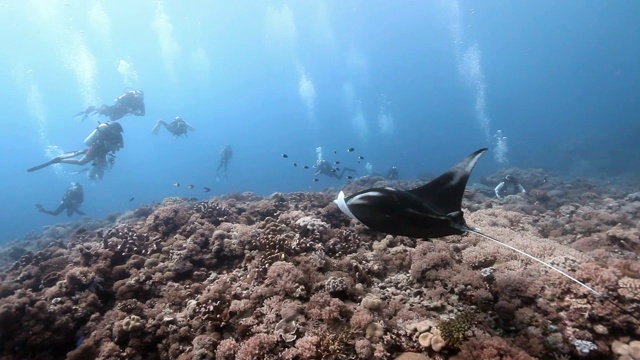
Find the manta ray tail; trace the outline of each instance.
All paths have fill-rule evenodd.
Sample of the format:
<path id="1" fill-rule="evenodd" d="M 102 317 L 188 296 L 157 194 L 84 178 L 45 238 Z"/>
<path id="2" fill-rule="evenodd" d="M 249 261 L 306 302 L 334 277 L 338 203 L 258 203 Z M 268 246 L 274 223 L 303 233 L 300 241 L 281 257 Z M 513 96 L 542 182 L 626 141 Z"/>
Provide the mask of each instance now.
<path id="1" fill-rule="evenodd" d="M 615 306 L 638 321 L 640 320 L 638 316 L 607 297 L 606 295 L 594 289 L 585 283 L 568 274 L 562 270 L 550 264 L 527 253 L 493 237 L 470 228 L 467 231 L 475 234 L 499 244 L 500 245 L 508 248 L 557 272 L 596 295 L 601 299 Z"/>

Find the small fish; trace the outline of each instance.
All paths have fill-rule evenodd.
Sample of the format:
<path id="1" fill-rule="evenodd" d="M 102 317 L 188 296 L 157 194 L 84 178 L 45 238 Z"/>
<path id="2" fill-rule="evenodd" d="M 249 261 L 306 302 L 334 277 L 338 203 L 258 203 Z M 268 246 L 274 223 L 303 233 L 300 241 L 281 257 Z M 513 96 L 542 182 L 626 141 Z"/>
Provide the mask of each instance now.
<path id="1" fill-rule="evenodd" d="M 204 192 L 209 192 L 212 190 L 210 188 L 206 187 L 203 188 Z"/>
<path id="2" fill-rule="evenodd" d="M 288 158 L 288 155 L 286 154 L 282 154 L 283 159 L 284 158 Z"/>
<path id="3" fill-rule="evenodd" d="M 364 157 L 363 156 L 359 156 L 358 159 L 360 160 L 364 160 Z"/>
<path id="4" fill-rule="evenodd" d="M 314 177 L 313 182 L 317 182 L 320 180 L 316 178 L 315 179 Z"/>
<path id="5" fill-rule="evenodd" d="M 173 183 L 173 186 L 178 187 L 180 186 L 180 183 L 176 182 L 177 183 Z"/>
<path id="6" fill-rule="evenodd" d="M 337 154 L 337 150 L 334 150 L 334 154 Z"/>
<path id="7" fill-rule="evenodd" d="M 85 228 L 79 228 L 76 232 L 75 234 L 77 235 L 80 234 L 87 232 L 87 229 Z"/>
<path id="8" fill-rule="evenodd" d="M 296 167 L 297 167 L 297 163 L 295 162 L 293 162 L 293 166 Z"/>
<path id="9" fill-rule="evenodd" d="M 135 200 L 135 197 L 131 197 L 129 200 L 129 202 L 131 202 Z"/>
<path id="10" fill-rule="evenodd" d="M 340 161 L 336 161 L 334 162 L 336 165 L 340 164 Z"/>
<path id="11" fill-rule="evenodd" d="M 306 165 L 302 168 L 306 169 L 309 169 L 309 166 Z"/>
<path id="12" fill-rule="evenodd" d="M 195 186 L 192 184 L 190 184 L 190 186 L 189 184 L 187 188 L 189 189 L 193 189 Z"/>
<path id="13" fill-rule="evenodd" d="M 355 148 L 353 147 L 351 147 L 346 151 L 351 152 L 355 151 Z"/>
<path id="14" fill-rule="evenodd" d="M 331 171 L 332 172 L 334 173 L 338 171 L 337 170 L 336 168 L 332 168 Z"/>
<path id="15" fill-rule="evenodd" d="M 353 179 L 353 176 L 352 176 L 348 175 L 350 176 L 345 177 L 350 180 Z"/>

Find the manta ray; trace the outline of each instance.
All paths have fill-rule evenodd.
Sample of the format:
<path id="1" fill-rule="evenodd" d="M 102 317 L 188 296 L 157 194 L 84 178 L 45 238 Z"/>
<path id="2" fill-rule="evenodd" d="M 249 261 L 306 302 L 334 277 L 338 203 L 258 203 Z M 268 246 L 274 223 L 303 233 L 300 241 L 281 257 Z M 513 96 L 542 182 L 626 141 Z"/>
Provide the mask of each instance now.
<path id="1" fill-rule="evenodd" d="M 469 176 L 479 159 L 488 149 L 483 148 L 474 152 L 449 170 L 426 184 L 411 190 L 400 190 L 390 187 L 367 189 L 346 197 L 342 190 L 334 202 L 343 213 L 359 221 L 368 227 L 379 232 L 416 238 L 436 238 L 451 235 L 461 235 L 467 233 L 473 233 L 506 247 L 555 271 L 617 307 L 638 320 L 636 315 L 609 299 L 603 294 L 556 267 L 523 251 L 467 225 L 461 208 L 463 196 Z"/>

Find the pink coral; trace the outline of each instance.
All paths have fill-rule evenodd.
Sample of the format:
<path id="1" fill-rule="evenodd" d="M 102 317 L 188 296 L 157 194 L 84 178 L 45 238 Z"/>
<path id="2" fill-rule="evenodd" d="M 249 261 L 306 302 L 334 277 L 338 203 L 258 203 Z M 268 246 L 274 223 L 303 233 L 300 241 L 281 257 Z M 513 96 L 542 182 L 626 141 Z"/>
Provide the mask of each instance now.
<path id="1" fill-rule="evenodd" d="M 264 288 L 271 289 L 272 294 L 286 295 L 293 297 L 300 297 L 304 295 L 306 291 L 303 284 L 304 274 L 294 265 L 288 262 L 281 261 L 277 261 L 270 266 L 267 272 Z M 267 296 L 272 295 L 270 294 L 264 294 Z"/>
<path id="2" fill-rule="evenodd" d="M 501 338 L 493 336 L 494 337 L 471 339 L 463 343 L 458 354 L 451 358 L 454 360 L 503 359 L 522 360 L 534 360 L 535 358 L 529 355 L 521 349 Z"/>
<path id="3" fill-rule="evenodd" d="M 337 320 L 341 318 L 341 313 L 347 309 L 345 305 L 341 300 L 331 297 L 326 293 L 320 292 L 322 293 L 317 293 L 312 296 L 306 309 L 307 313 L 311 319 L 328 321 L 333 320 Z"/>
<path id="4" fill-rule="evenodd" d="M 257 334 L 241 343 L 236 355 L 237 360 L 273 359 L 277 358 L 272 351 L 277 342 L 277 338 L 275 335 L 265 334 Z"/>
<path id="5" fill-rule="evenodd" d="M 282 358 L 287 360 L 298 359 L 313 359 L 317 358 L 318 353 L 317 349 L 320 339 L 316 336 L 306 336 L 297 340 L 294 347 L 284 350 L 282 354 Z"/>
<path id="6" fill-rule="evenodd" d="M 223 339 L 219 344 L 216 350 L 215 356 L 216 360 L 233 360 L 235 356 L 238 346 L 237 342 L 233 339 Z"/>

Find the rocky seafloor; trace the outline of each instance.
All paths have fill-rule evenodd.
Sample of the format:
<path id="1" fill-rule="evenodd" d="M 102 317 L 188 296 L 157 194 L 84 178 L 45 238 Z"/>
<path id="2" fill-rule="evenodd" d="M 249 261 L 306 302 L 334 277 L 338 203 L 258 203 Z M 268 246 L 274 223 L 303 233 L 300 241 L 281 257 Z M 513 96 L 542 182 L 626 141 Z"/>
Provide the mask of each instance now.
<path id="1" fill-rule="evenodd" d="M 640 314 L 640 182 L 600 183 L 584 179 L 561 180 L 537 170 L 513 170 L 529 191 L 526 195 L 510 196 L 501 201 L 491 197 L 491 187 L 469 186 L 462 204 L 468 224 L 565 270 L 623 307 L 626 312 L 542 266 L 476 235 L 454 236 L 428 241 L 378 233 L 343 215 L 332 202 L 337 190 L 311 193 L 277 193 L 265 198 L 248 193 L 232 194 L 204 201 L 173 198 L 102 219 L 56 225 L 8 244 L 0 252 L 0 360 L 9 359 L 403 359 L 640 359 L 640 322 L 628 313 Z M 406 188 L 419 183 L 388 182 L 376 177 L 361 179 L 344 187 L 347 194 L 372 186 L 391 185 Z M 482 180 L 495 186 L 503 173 Z"/>

